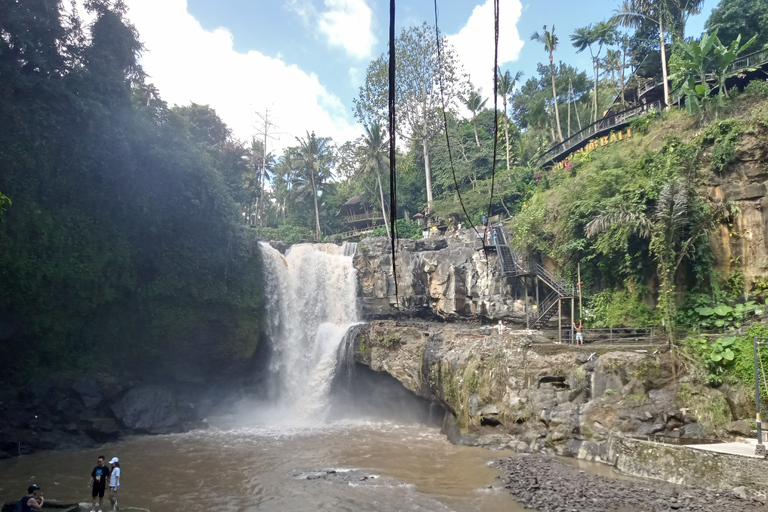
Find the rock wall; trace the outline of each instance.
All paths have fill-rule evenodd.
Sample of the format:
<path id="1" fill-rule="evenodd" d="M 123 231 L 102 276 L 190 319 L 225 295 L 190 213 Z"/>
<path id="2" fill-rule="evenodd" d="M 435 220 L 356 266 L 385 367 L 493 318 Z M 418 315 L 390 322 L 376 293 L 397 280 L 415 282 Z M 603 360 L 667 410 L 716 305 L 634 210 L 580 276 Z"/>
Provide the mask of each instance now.
<path id="1" fill-rule="evenodd" d="M 689 376 L 678 374 L 680 384 L 673 379 L 672 355 L 665 348 L 649 347 L 640 351 L 537 343 L 536 331 L 520 330 L 500 334 L 455 324 L 420 324 L 378 320 L 367 326 L 356 339 L 356 359 L 377 371 L 387 371 L 417 395 L 438 401 L 447 411 L 443 429 L 455 443 L 510 449 L 520 452 L 548 453 L 586 458 L 606 458 L 610 436 L 661 436 L 673 440 L 727 437 L 732 433 L 750 434 L 745 422 L 732 421 L 750 410 L 746 394 L 725 390 L 721 392 L 693 382 Z"/>
<path id="2" fill-rule="evenodd" d="M 397 285 L 397 299 L 392 268 L 391 246 L 388 238 L 367 238 L 359 243 L 354 265 L 358 272 L 360 298 L 364 317 L 368 319 L 401 317 L 412 317 L 450 319 L 467 319 L 480 318 L 513 320 L 525 324 L 523 290 L 515 287 L 515 283 L 500 275 L 497 257 L 493 252 L 485 255 L 473 229 L 465 229 L 446 237 L 417 240 L 399 239 L 396 259 Z"/>
<path id="3" fill-rule="evenodd" d="M 768 489 L 768 482 L 765 477 L 768 466 L 766 459 L 741 456 L 694 449 L 615 436 L 610 441 L 604 462 L 608 462 L 623 472 L 630 475 L 661 480 L 681 485 L 699 487 L 721 491 L 742 489 L 742 494 L 747 489 L 758 491 L 763 497 Z"/>
<path id="4" fill-rule="evenodd" d="M 733 158 L 721 172 L 711 172 L 706 184 L 708 195 L 715 199 L 730 201 L 736 204 L 739 210 L 732 222 L 720 224 L 718 231 L 710 239 L 716 269 L 724 271 L 726 275 L 734 268 L 742 267 L 745 278 L 745 292 L 755 291 L 751 284 L 757 278 L 766 278 L 768 272 L 768 128 L 756 123 L 754 131 L 742 134 Z M 704 163 L 709 166 L 709 159 L 705 154 Z"/>

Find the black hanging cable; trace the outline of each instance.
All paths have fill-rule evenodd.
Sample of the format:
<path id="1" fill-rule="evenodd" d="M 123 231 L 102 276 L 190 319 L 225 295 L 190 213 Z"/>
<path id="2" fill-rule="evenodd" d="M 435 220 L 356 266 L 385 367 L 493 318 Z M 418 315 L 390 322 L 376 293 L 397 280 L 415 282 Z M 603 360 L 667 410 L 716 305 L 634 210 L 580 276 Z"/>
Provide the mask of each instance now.
<path id="1" fill-rule="evenodd" d="M 499 29 L 499 0 L 494 0 L 494 34 L 495 38 L 494 43 L 494 129 L 493 159 L 492 164 L 492 179 L 487 218 L 487 223 L 490 224 L 493 200 L 495 181 L 495 173 L 497 154 L 498 128 L 498 98 L 497 94 L 498 90 L 498 51 Z"/>
<path id="2" fill-rule="evenodd" d="M 390 170 L 390 213 L 392 264 L 392 273 L 394 281 L 396 304 L 399 308 L 398 286 L 396 268 L 396 248 L 397 232 L 396 223 L 397 211 L 396 188 L 396 123 L 395 102 L 396 98 L 395 93 L 395 67 L 396 63 L 395 52 L 395 0 L 390 0 L 389 54 L 389 81 L 388 110 L 389 132 Z"/>
<path id="3" fill-rule="evenodd" d="M 477 230 L 475 224 L 472 220 L 465 207 L 461 194 L 457 180 L 455 170 L 448 131 L 448 126 L 444 93 L 444 89 L 442 76 L 442 58 L 439 29 L 438 24 L 438 11 L 437 0 L 434 0 L 436 41 L 438 58 L 438 76 L 441 99 L 443 117 L 447 148 L 455 189 L 463 211 L 468 221 L 480 239 L 480 234 Z M 485 236 L 481 238 L 483 246 L 485 252 Z"/>

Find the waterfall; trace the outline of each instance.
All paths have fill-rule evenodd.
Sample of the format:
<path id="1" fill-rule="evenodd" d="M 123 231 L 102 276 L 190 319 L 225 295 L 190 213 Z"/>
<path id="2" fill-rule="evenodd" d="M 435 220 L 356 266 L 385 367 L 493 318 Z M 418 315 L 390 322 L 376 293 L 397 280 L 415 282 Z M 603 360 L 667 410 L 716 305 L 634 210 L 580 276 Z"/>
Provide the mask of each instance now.
<path id="1" fill-rule="evenodd" d="M 268 323 L 267 333 L 273 350 L 270 370 L 275 378 L 274 396 L 278 404 L 298 418 L 315 418 L 328 409 L 329 391 L 343 350 L 340 346 L 350 328 L 360 322 L 357 301 L 357 275 L 352 263 L 357 244 L 347 244 L 342 247 L 331 244 L 301 244 L 292 246 L 285 257 L 268 244 L 261 242 L 260 246 L 265 266 L 265 298 L 267 303 Z"/>

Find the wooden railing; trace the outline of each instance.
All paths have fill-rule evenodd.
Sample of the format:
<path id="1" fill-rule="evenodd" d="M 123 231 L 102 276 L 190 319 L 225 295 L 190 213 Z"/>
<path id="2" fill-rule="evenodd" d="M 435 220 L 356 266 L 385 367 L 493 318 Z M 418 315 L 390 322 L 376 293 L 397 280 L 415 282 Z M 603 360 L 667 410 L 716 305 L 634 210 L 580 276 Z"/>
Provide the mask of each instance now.
<path id="1" fill-rule="evenodd" d="M 355 222 L 371 220 L 383 220 L 383 216 L 374 212 L 367 212 L 362 214 L 355 214 L 346 216 L 346 222 Z"/>

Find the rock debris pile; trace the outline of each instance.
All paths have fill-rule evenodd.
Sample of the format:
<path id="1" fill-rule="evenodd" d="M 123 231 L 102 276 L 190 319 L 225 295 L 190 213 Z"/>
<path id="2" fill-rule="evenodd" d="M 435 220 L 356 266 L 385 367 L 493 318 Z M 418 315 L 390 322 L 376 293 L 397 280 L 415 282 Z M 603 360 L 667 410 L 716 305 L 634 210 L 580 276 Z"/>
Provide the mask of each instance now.
<path id="1" fill-rule="evenodd" d="M 756 512 L 766 510 L 763 503 L 733 491 L 715 492 L 654 481 L 619 480 L 603 476 L 593 475 L 553 458 L 535 455 L 519 455 L 500 460 L 497 466 L 501 469 L 504 488 L 523 506 L 545 512 L 663 512 L 676 510 L 706 512 Z"/>

